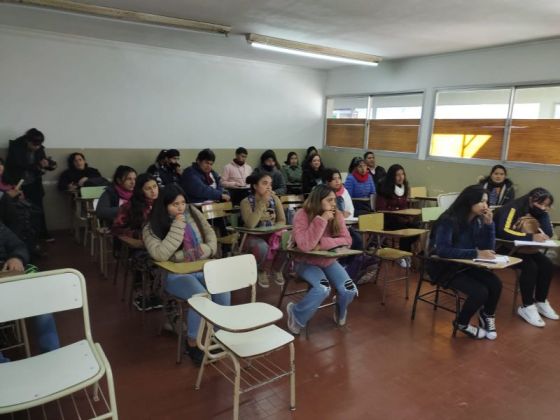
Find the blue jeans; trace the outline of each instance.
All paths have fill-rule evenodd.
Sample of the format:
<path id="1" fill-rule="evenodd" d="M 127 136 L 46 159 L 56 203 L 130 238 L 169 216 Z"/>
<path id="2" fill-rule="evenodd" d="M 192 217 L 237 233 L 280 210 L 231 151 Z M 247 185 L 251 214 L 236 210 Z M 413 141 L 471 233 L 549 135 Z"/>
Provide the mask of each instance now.
<path id="1" fill-rule="evenodd" d="M 56 323 L 52 314 L 44 314 L 30 318 L 37 338 L 40 352 L 42 353 L 51 351 L 59 348 L 60 344 L 57 332 Z M 6 358 L 0 351 L 0 363 L 8 362 L 11 359 Z"/>
<path id="2" fill-rule="evenodd" d="M 330 294 L 331 284 L 336 289 L 337 297 L 337 302 L 340 318 L 344 318 L 346 315 L 347 308 L 357 294 L 357 289 L 345 269 L 337 261 L 326 267 L 321 267 L 301 262 L 297 264 L 296 273 L 311 285 L 311 287 L 303 299 L 294 305 L 293 310 L 294 317 L 297 323 L 300 327 L 304 327 L 313 316 L 323 301 Z"/>
<path id="3" fill-rule="evenodd" d="M 186 301 L 195 294 L 207 293 L 205 286 L 204 277 L 202 272 L 198 272 L 191 274 L 168 274 L 165 283 L 165 290 L 170 294 Z M 185 315 L 187 322 L 187 337 L 191 339 L 196 339 L 201 319 L 201 317 L 193 309 L 188 309 Z M 229 306 L 231 299 L 230 292 L 216 294 L 211 296 L 214 302 L 224 306 Z"/>

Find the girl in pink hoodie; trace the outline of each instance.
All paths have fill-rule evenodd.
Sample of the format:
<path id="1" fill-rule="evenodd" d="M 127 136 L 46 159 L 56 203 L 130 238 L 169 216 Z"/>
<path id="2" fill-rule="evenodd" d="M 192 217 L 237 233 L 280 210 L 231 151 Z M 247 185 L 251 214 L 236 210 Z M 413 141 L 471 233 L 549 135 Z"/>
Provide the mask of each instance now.
<path id="1" fill-rule="evenodd" d="M 299 276 L 309 283 L 311 287 L 304 298 L 296 303 L 291 302 L 287 304 L 288 327 L 292 333 L 297 334 L 307 323 L 312 317 L 323 301 L 329 296 L 331 284 L 335 287 L 337 293 L 334 317 L 335 322 L 340 326 L 346 325 L 347 308 L 357 293 L 357 288 L 348 274 L 335 258 L 329 258 L 307 255 L 297 255 L 296 260 L 296 271 Z M 293 238 L 296 245 L 300 250 L 307 252 L 317 250 L 330 250 L 341 246 L 350 247 L 352 241 L 344 220 L 344 215 L 336 208 L 336 196 L 333 189 L 325 185 L 318 185 L 312 191 L 305 202 L 302 209 L 298 210 L 293 219 Z"/>

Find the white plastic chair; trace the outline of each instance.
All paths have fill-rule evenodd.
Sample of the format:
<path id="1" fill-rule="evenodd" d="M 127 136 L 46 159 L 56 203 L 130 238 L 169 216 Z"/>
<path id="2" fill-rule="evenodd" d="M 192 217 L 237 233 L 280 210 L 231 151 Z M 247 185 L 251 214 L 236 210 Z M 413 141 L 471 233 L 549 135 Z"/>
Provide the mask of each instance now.
<path id="1" fill-rule="evenodd" d="M 222 306 L 213 302 L 208 296 L 194 296 L 187 301 L 193 309 L 202 316 L 202 320 L 197 339 L 197 345 L 205 353 L 198 375 L 195 388 L 199 390 L 205 366 L 211 365 L 234 384 L 234 396 L 233 419 L 237 420 L 239 416 L 239 398 L 240 394 L 270 383 L 283 377 L 290 376 L 290 408 L 295 411 L 295 352 L 293 342 L 295 337 L 273 324 L 282 318 L 283 314 L 277 307 L 261 302 L 255 302 L 256 293 L 257 267 L 254 255 L 246 254 L 207 262 L 204 266 L 204 276 L 207 290 L 211 294 L 223 293 L 251 287 L 251 303 L 232 306 Z M 288 368 L 279 366 L 267 358 L 268 354 L 287 346 L 289 347 L 290 359 Z M 227 363 L 229 357 L 231 364 Z M 240 371 L 244 372 L 243 378 Z"/>
<path id="2" fill-rule="evenodd" d="M 444 211 L 447 210 L 456 199 L 459 195 L 459 193 L 457 192 L 453 192 L 451 193 L 447 193 L 438 195 L 437 198 L 437 206 L 441 208 L 443 212 Z"/>
<path id="3" fill-rule="evenodd" d="M 93 342 L 90 327 L 85 280 L 81 273 L 72 269 L 62 269 L 33 274 L 8 277 L 0 279 L 0 322 L 12 321 L 49 313 L 78 309 L 82 309 L 85 338 L 56 350 L 21 360 L 0 364 L 0 414 L 10 413 L 42 406 L 45 415 L 45 405 L 52 401 L 59 400 L 66 396 L 72 396 L 72 404 L 79 419 L 86 404 L 76 404 L 73 394 L 80 390 L 84 391 L 89 407 L 88 411 L 92 413 L 91 419 L 118 419 L 114 386 L 112 372 L 108 361 L 100 345 Z M 106 376 L 109 403 L 98 382 Z M 59 413 L 56 418 L 65 418 L 60 402 L 57 401 Z M 102 404 L 104 413 L 99 415 L 95 408 L 99 409 Z M 93 403 L 87 388 L 92 386 Z M 104 404 L 98 403 L 100 393 Z"/>

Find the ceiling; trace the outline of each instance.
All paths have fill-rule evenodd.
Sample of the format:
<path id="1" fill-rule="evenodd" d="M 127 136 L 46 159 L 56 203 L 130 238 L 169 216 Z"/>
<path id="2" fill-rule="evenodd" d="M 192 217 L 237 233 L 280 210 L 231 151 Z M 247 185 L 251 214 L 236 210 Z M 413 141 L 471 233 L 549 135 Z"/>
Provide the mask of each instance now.
<path id="1" fill-rule="evenodd" d="M 560 36 L 560 2 L 545 0 L 430 0 L 337 0 L 158 0 L 79 0 L 85 3 L 221 24 L 232 26 L 232 34 L 228 37 L 80 15 L 18 5 L 0 4 L 0 24 L 60 32 L 218 55 L 296 65 L 322 69 L 334 68 L 341 64 L 284 55 L 267 51 L 256 51 L 245 42 L 244 34 L 250 32 L 297 41 L 373 54 L 389 59 L 436 54 L 508 44 Z"/>

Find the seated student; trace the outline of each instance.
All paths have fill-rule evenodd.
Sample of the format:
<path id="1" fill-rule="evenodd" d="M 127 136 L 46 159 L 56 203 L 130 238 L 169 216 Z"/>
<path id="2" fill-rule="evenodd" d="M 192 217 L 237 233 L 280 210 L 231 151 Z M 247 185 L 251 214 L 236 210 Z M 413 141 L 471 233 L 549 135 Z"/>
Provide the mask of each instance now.
<path id="1" fill-rule="evenodd" d="M 272 179 L 272 188 L 274 192 L 278 195 L 286 194 L 287 190 L 285 182 L 284 177 L 278 168 L 280 168 L 274 151 L 269 149 L 264 152 L 263 153 L 260 158 L 261 165 L 255 169 L 253 173 L 256 174 L 262 172 L 266 173 L 270 175 Z"/>
<path id="2" fill-rule="evenodd" d="M 337 209 L 343 213 L 345 219 L 352 218 L 354 217 L 354 206 L 350 195 L 342 182 L 341 174 L 338 169 L 328 168 L 323 171 L 323 183 L 327 185 L 335 191 Z"/>
<path id="3" fill-rule="evenodd" d="M 521 240 L 541 242 L 548 240 L 553 234 L 551 223 L 548 213 L 554 200 L 552 194 L 544 188 L 535 188 L 525 195 L 496 210 L 495 219 L 497 227 L 496 236 L 501 239 L 510 240 Z M 559 316 L 549 303 L 547 299 L 550 285 L 554 270 L 553 263 L 542 253 L 528 250 L 514 255 L 524 260 L 517 267 L 521 269 L 519 283 L 522 300 L 522 305 L 518 309 L 518 314 L 530 324 L 539 327 L 545 327 L 545 322 L 540 315 L 552 320 L 558 320 Z"/>
<path id="4" fill-rule="evenodd" d="M 83 186 L 104 186 L 110 184 L 100 173 L 97 169 L 88 166 L 88 165 L 83 154 L 79 152 L 75 152 L 70 154 L 67 160 L 68 169 L 62 172 L 58 181 L 58 189 L 61 191 L 74 191 Z"/>
<path id="5" fill-rule="evenodd" d="M 291 302 L 287 304 L 288 328 L 293 334 L 299 334 L 301 328 L 305 327 L 323 301 L 330 293 L 330 284 L 334 286 L 337 292 L 334 319 L 340 327 L 346 324 L 348 306 L 357 294 L 357 289 L 351 278 L 336 259 L 302 255 L 298 255 L 296 259 L 296 271 L 299 276 L 309 283 L 311 287 L 303 299 L 296 303 Z M 293 239 L 297 247 L 305 252 L 316 250 L 329 250 L 336 247 L 345 246 L 349 247 L 352 241 L 344 220 L 344 216 L 336 207 L 336 196 L 333 190 L 325 185 L 319 185 L 310 194 L 304 203 L 303 208 L 298 210 L 294 218 L 293 229 Z"/>
<path id="6" fill-rule="evenodd" d="M 441 258 L 468 259 L 480 258 L 491 259 L 495 258 L 494 248 L 495 244 L 495 228 L 492 217 L 492 212 L 487 205 L 487 191 L 479 185 L 473 185 L 464 189 L 454 202 L 438 219 L 434 225 L 430 236 L 431 252 Z M 428 260 L 426 268 L 432 280 L 445 288 L 451 288 L 464 293 L 467 297 L 456 320 L 458 330 L 473 338 L 481 339 L 485 337 L 491 340 L 497 339 L 495 313 L 502 287 L 501 281 L 492 271 L 475 267 L 467 267 L 443 261 Z M 470 324 L 470 319 L 479 309 L 479 328 Z"/>
<path id="7" fill-rule="evenodd" d="M 374 152 L 370 151 L 364 153 L 364 159 L 367 166 L 368 172 L 372 178 L 376 188 L 378 188 L 382 179 L 386 176 L 386 170 L 382 166 L 376 165 L 376 161 Z"/>
<path id="8" fill-rule="evenodd" d="M 213 151 L 209 149 L 204 149 L 197 154 L 196 162 L 192 162 L 192 166 L 185 169 L 181 177 L 180 184 L 185 193 L 189 203 L 199 203 L 207 201 L 230 201 L 230 196 L 224 192 L 221 182 L 220 176 L 212 168 L 215 161 L 215 155 Z"/>
<path id="9" fill-rule="evenodd" d="M 489 201 L 488 199 L 489 206 L 501 206 L 507 204 L 515 198 L 515 193 L 513 184 L 511 180 L 507 178 L 507 171 L 505 167 L 499 164 L 492 167 L 490 175 L 481 179 L 480 183 L 489 193 Z"/>
<path id="10" fill-rule="evenodd" d="M 388 170 L 386 175 L 381 183 L 376 200 L 376 210 L 400 210 L 409 208 L 410 204 L 408 199 L 410 194 L 409 184 L 403 167 L 398 164 L 393 164 Z M 386 214 L 384 218 L 385 222 L 383 227 L 387 230 L 393 230 L 407 228 L 417 228 L 419 224 L 409 217 L 403 216 Z M 409 238 L 401 238 L 399 242 L 399 246 L 401 250 L 410 251 L 413 244 L 419 237 L 411 237 Z M 409 260 L 401 260 L 405 262 L 400 265 L 408 264 Z"/>
<path id="11" fill-rule="evenodd" d="M 2 271 L 9 271 L 15 274 L 24 274 L 25 266 L 29 261 L 29 256 L 25 244 L 9 229 L 4 224 L 0 222 L 0 266 Z M 44 314 L 32 318 L 35 331 L 38 336 L 38 344 L 41 352 L 46 352 L 51 351 L 60 347 L 55 321 L 52 314 Z M 0 352 L 0 363 L 11 361 Z"/>
<path id="12" fill-rule="evenodd" d="M 179 182 L 181 174 L 179 161 L 180 157 L 180 152 L 176 149 L 163 149 L 158 155 L 155 163 L 149 166 L 146 172 L 153 176 L 160 187 L 164 187 L 166 185 Z"/>
<path id="13" fill-rule="evenodd" d="M 302 193 L 307 194 L 311 192 L 314 187 L 323 183 L 323 174 L 324 168 L 320 155 L 315 153 L 310 155 L 306 160 L 303 165 L 302 178 Z"/>
<path id="14" fill-rule="evenodd" d="M 347 179 L 344 184 L 349 194 L 352 199 L 359 198 L 365 198 L 369 199 L 372 195 L 376 193 L 376 189 L 372 179 L 367 171 L 367 167 L 364 160 L 360 157 L 354 157 L 349 166 Z M 355 201 L 355 216 L 357 216 L 371 212 L 371 206 L 369 201 Z"/>
<path id="15" fill-rule="evenodd" d="M 113 181 L 111 185 L 106 188 L 100 198 L 96 208 L 96 214 L 98 218 L 109 226 L 111 226 L 118 212 L 120 206 L 129 201 L 132 195 L 136 180 L 137 175 L 135 170 L 129 166 L 121 165 L 117 167 L 117 168 L 113 176 Z"/>
<path id="16" fill-rule="evenodd" d="M 299 160 L 298 156 L 296 152 L 292 151 L 288 153 L 287 158 L 283 165 L 281 170 L 287 185 L 287 193 L 292 194 L 301 194 L 302 169 L 299 164 Z"/>
<path id="17" fill-rule="evenodd" d="M 232 202 L 234 205 L 238 205 L 243 199 L 249 195 L 250 190 L 249 186 L 246 182 L 247 177 L 252 173 L 252 167 L 246 162 L 248 154 L 247 150 L 243 147 L 238 147 L 235 152 L 235 158 L 225 166 L 222 175 L 221 182 L 223 187 L 228 189 L 231 196 Z"/>
<path id="18" fill-rule="evenodd" d="M 245 227 L 252 228 L 266 226 L 272 226 L 278 224 L 282 225 L 286 224 L 286 220 L 282 204 L 280 200 L 272 190 L 272 179 L 269 174 L 261 171 L 260 173 L 252 175 L 247 178 L 247 182 L 251 187 L 251 194 L 241 202 L 241 216 Z M 276 261 L 277 253 L 280 243 L 281 232 L 277 232 L 269 235 L 249 235 L 246 240 L 245 244 L 247 249 L 254 255 L 257 261 L 259 271 L 258 276 L 258 283 L 261 287 L 268 288 L 270 283 L 269 277 L 273 277 L 274 281 L 280 285 L 284 284 L 284 279 L 281 272 L 272 270 L 279 265 Z"/>
<path id="19" fill-rule="evenodd" d="M 185 195 L 179 186 L 172 184 L 162 190 L 153 207 L 148 223 L 143 230 L 143 237 L 144 243 L 151 257 L 157 261 L 190 262 L 198 260 L 211 258 L 216 254 L 217 246 L 217 239 L 214 231 L 202 214 L 195 206 L 186 204 Z M 164 287 L 167 292 L 185 301 L 195 294 L 207 293 L 202 272 L 190 274 L 168 274 L 165 280 Z M 201 317 L 190 308 L 186 313 L 187 325 L 187 334 L 186 351 L 195 364 L 200 365 L 203 358 L 203 353 L 196 345 L 196 339 Z M 222 305 L 230 305 L 230 292 L 211 296 L 213 300 Z"/>

